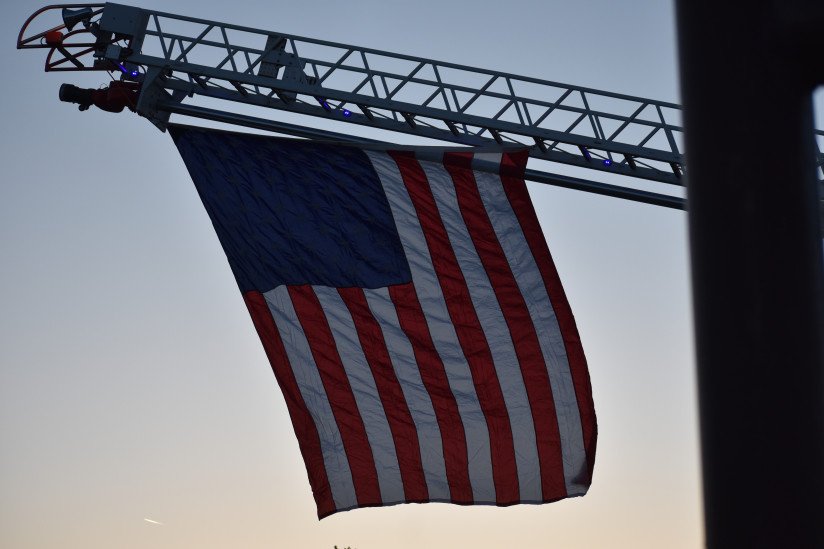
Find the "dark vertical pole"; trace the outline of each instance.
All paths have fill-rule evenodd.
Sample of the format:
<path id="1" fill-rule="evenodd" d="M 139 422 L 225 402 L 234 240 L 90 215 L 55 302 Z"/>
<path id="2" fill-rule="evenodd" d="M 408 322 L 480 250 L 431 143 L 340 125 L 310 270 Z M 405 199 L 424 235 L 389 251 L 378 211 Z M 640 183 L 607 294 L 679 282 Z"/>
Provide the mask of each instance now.
<path id="1" fill-rule="evenodd" d="M 707 547 L 714 548 L 824 548 L 824 289 L 817 185 L 813 162 L 812 89 L 822 78 L 824 1 L 676 0 L 686 138 L 690 241 L 698 369 L 698 382 Z"/>

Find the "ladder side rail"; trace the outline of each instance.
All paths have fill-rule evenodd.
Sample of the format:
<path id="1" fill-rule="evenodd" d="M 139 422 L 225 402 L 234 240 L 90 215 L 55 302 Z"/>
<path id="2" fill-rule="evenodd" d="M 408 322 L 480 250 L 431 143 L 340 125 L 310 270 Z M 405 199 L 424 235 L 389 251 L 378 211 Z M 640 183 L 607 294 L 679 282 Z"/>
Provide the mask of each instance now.
<path id="1" fill-rule="evenodd" d="M 307 138 L 360 143 L 380 143 L 371 139 L 279 122 L 195 106 L 170 103 L 164 106 L 176 114 L 204 119 L 284 134 Z M 686 210 L 687 204 L 684 198 L 641 190 L 629 187 L 624 187 L 531 169 L 526 169 L 524 175 L 526 180 L 544 184 L 649 204 L 679 210 Z M 477 167 L 482 171 L 489 169 L 481 164 Z"/>
<path id="2" fill-rule="evenodd" d="M 204 88 L 195 85 L 198 89 L 198 94 L 249 105 L 273 108 L 299 114 L 312 115 L 384 130 L 466 145 L 479 146 L 493 146 L 499 144 L 492 138 L 483 136 L 480 132 L 485 128 L 480 127 L 478 133 L 466 133 L 456 136 L 446 128 L 440 128 L 421 119 L 414 128 L 402 120 L 381 116 L 374 111 L 372 120 L 361 114 L 352 112 L 345 120 L 338 110 L 328 111 L 307 101 L 299 99 L 287 104 L 273 97 L 250 93 L 246 97 L 235 90 L 209 85 Z M 533 148 L 530 153 L 532 157 L 584 168 L 589 168 L 632 177 L 682 186 L 682 181 L 670 172 L 644 165 L 639 161 L 637 166 L 633 169 L 625 163 L 614 163 L 607 167 L 596 161 L 588 160 L 579 154 L 555 148 L 544 151 Z M 193 88 L 193 84 L 187 80 L 174 79 L 166 82 L 164 86 L 180 95 L 188 95 Z M 508 143 L 530 147 L 532 143 L 512 140 Z M 161 108 L 173 113 L 167 104 Z"/>
<path id="3" fill-rule="evenodd" d="M 267 31 L 233 24 L 223 23 L 151 10 L 142 10 L 154 16 L 207 25 L 212 25 L 217 28 L 223 28 L 251 34 L 258 34 L 264 37 L 273 36 L 281 37 L 287 40 L 291 40 L 338 49 L 351 49 L 358 52 L 417 63 L 435 63 L 440 67 L 460 70 L 472 73 L 509 78 L 535 84 L 545 85 L 562 89 L 571 89 L 591 94 L 630 101 L 644 101 L 651 104 L 676 110 L 681 110 L 681 106 L 677 104 L 658 100 L 644 99 L 634 96 L 586 87 L 570 85 L 537 78 L 499 71 L 478 68 L 445 61 L 436 61 L 425 58 L 404 54 L 389 52 L 372 48 L 349 45 L 330 41 L 271 31 Z"/>

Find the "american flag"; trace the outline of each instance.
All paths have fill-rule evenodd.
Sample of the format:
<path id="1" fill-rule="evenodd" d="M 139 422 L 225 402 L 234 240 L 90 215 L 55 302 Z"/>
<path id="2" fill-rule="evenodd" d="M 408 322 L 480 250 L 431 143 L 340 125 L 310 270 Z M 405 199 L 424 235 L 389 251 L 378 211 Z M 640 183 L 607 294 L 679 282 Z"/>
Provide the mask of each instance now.
<path id="1" fill-rule="evenodd" d="M 210 216 L 287 403 L 321 518 L 351 508 L 418 502 L 505 505 L 548 502 L 586 494 L 592 475 L 597 433 L 588 372 L 575 323 L 522 178 L 527 158 L 526 151 L 424 148 L 399 150 L 276 138 L 173 125 L 171 133 Z"/>

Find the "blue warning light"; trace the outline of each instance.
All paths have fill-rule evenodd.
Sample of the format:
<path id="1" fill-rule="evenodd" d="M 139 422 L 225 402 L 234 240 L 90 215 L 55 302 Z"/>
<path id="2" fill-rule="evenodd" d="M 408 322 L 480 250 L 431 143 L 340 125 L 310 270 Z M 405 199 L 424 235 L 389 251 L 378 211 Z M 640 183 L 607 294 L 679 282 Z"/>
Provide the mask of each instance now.
<path id="1" fill-rule="evenodd" d="M 605 165 L 611 165 L 611 160 L 607 159 L 605 159 L 604 162 Z"/>
<path id="2" fill-rule="evenodd" d="M 349 116 L 351 115 L 351 111 L 347 110 L 343 110 L 343 115 L 348 117 Z"/>

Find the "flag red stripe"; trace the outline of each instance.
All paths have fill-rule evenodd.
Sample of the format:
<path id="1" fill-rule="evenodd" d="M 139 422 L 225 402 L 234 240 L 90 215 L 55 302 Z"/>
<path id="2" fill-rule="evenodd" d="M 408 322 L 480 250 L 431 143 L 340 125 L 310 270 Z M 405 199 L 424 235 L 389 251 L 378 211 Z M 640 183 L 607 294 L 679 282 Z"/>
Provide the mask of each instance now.
<path id="1" fill-rule="evenodd" d="M 390 297 L 395 306 L 400 326 L 412 346 L 422 381 L 431 399 L 441 434 L 445 466 L 451 501 L 458 504 L 469 504 L 474 503 L 468 471 L 468 455 L 465 434 L 456 401 L 450 389 L 444 366 L 434 346 L 424 315 L 414 288 L 411 284 L 389 287 Z"/>
<path id="2" fill-rule="evenodd" d="M 283 393 L 307 470 L 317 507 L 319 519 L 336 512 L 331 490 L 323 460 L 320 440 L 315 423 L 302 397 L 287 357 L 279 332 L 263 295 L 257 291 L 248 291 L 243 297 L 272 368 Z"/>
<path id="3" fill-rule="evenodd" d="M 444 165 L 455 182 L 456 196 L 466 225 L 473 228 L 470 234 L 481 262 L 488 276 L 511 336 L 518 358 L 533 418 L 541 472 L 543 499 L 548 501 L 566 497 L 560 435 L 550 381 L 537 334 L 525 301 L 481 199 L 471 167 L 472 155 L 465 153 L 447 153 L 444 158 Z"/>
<path id="4" fill-rule="evenodd" d="M 382 501 L 374 459 L 364 425 L 326 317 L 318 299 L 310 285 L 288 287 L 296 313 L 305 334 L 340 432 L 351 471 L 359 506 L 380 505 Z"/>
<path id="5" fill-rule="evenodd" d="M 505 153 L 502 160 L 501 177 L 508 199 L 520 221 L 522 229 L 546 285 L 546 289 L 556 314 L 565 345 L 571 373 L 576 393 L 583 432 L 588 468 L 590 479 L 582 479 L 582 483 L 589 484 L 594 464 L 597 438 L 597 425 L 591 391 L 590 379 L 583 349 L 572 312 L 528 193 L 523 176 L 523 167 L 525 163 L 519 156 L 529 154 L 525 151 L 517 153 Z"/>
<path id="6" fill-rule="evenodd" d="M 486 338 L 474 307 L 463 275 L 439 213 L 424 172 L 419 163 L 412 157 L 392 153 L 393 158 L 398 164 L 424 234 L 436 274 L 439 280 L 446 304 L 460 344 L 470 369 L 479 403 L 486 419 L 489 434 L 493 476 L 496 493 L 496 502 L 501 505 L 520 501 L 514 444 L 508 413 Z"/>
<path id="7" fill-rule="evenodd" d="M 415 425 L 405 400 L 401 386 L 395 374 L 381 329 L 370 310 L 362 288 L 339 288 L 338 292 L 352 316 L 361 346 L 373 376 L 392 433 L 404 488 L 405 500 L 411 502 L 423 502 L 429 499 L 428 491 L 422 465 L 419 441 Z"/>

